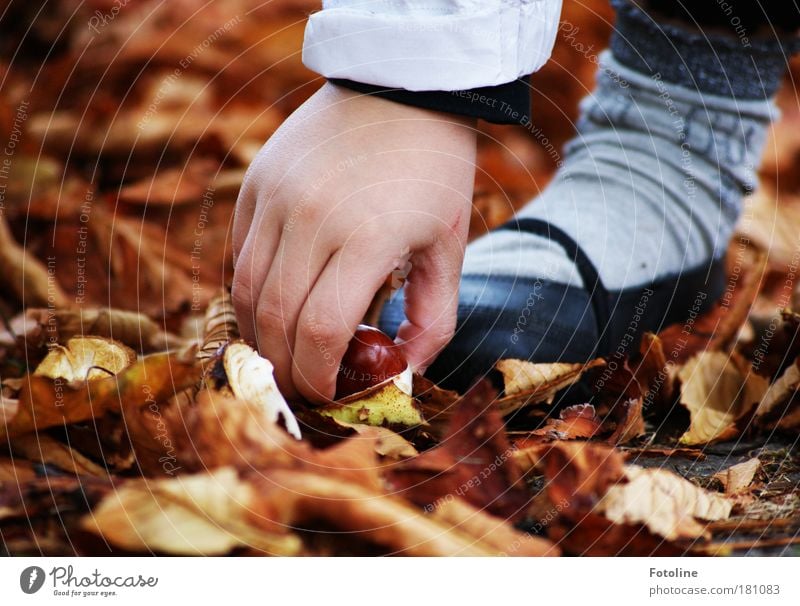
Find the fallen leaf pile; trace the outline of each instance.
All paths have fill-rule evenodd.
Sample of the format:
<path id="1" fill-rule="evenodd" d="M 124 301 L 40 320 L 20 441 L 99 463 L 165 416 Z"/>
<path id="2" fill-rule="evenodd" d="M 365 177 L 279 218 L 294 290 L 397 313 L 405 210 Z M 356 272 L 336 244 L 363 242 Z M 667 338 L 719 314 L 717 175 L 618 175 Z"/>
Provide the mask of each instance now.
<path id="1" fill-rule="evenodd" d="M 231 277 L 230 223 L 239 186 L 249 162 L 276 128 L 322 81 L 300 64 L 304 19 L 318 0 L 132 2 L 98 27 L 91 17 L 108 3 L 93 1 L 34 14 L 37 7 L 15 2 L 0 22 L 0 54 L 4 83 L 0 97 L 0 128 L 4 142 L 15 141 L 6 169 L 0 169 L 0 553 L 13 555 L 132 554 L 209 555 L 704 555 L 793 548 L 800 532 L 800 290 L 796 285 L 800 223 L 800 112 L 790 85 L 778 95 L 785 125 L 773 129 L 761 177 L 728 255 L 729 284 L 724 297 L 692 321 L 645 336 L 637 353 L 576 364 L 501 360 L 493 374 L 462 394 L 442 389 L 420 375 L 388 391 L 323 408 L 285 399 L 275 383 L 271 361 L 240 338 L 227 287 Z M 560 38 L 553 61 L 535 76 L 536 130 L 482 125 L 471 236 L 499 224 L 546 184 L 558 162 L 561 145 L 572 134 L 579 98 L 591 88 L 596 67 L 576 46 L 605 45 L 612 11 L 604 2 L 601 9 L 566 4 Z"/>

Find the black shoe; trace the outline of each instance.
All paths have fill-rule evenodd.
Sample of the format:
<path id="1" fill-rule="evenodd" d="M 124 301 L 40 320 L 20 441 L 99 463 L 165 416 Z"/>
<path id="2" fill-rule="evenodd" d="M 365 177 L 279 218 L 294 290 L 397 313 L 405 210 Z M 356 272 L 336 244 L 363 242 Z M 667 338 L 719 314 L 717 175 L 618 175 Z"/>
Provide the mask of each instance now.
<path id="1" fill-rule="evenodd" d="M 522 219 L 513 221 L 499 229 L 514 229 L 546 236 L 560 244 L 575 263 L 585 286 L 581 288 L 542 279 L 503 276 L 463 275 L 460 283 L 457 328 L 454 337 L 428 370 L 426 376 L 446 388 L 462 391 L 490 371 L 499 359 L 516 358 L 539 362 L 584 362 L 599 356 L 622 355 L 636 349 L 642 334 L 648 331 L 657 332 L 669 325 L 687 321 L 708 309 L 723 293 L 725 286 L 724 261 L 719 259 L 652 283 L 618 291 L 606 291 L 595 267 L 578 244 L 559 228 L 538 220 Z M 379 323 L 381 329 L 393 336 L 404 319 L 402 290 L 383 307 Z"/>

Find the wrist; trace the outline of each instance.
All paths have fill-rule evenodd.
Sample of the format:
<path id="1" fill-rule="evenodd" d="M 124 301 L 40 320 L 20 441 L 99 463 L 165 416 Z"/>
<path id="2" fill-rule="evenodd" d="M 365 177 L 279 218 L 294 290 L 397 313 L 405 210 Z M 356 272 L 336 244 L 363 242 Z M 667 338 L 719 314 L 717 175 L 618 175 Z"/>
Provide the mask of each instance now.
<path id="1" fill-rule="evenodd" d="M 390 88 L 341 79 L 330 79 L 332 83 L 359 93 L 387 99 L 401 104 L 433 110 L 456 117 L 466 118 L 468 123 L 475 125 L 478 119 L 499 124 L 524 124 L 529 121 L 530 99 L 530 87 L 527 76 L 506 84 L 465 90 L 443 91 L 412 91 L 396 88 Z"/>
<path id="2" fill-rule="evenodd" d="M 320 91 L 330 96 L 329 102 L 335 103 L 344 101 L 357 103 L 357 107 L 351 108 L 361 117 L 372 117 L 376 119 L 383 119 L 395 117 L 409 119 L 433 120 L 439 123 L 444 123 L 466 127 L 474 136 L 477 125 L 477 119 L 473 117 L 399 101 L 384 96 L 371 93 L 362 93 L 350 86 L 344 86 L 339 81 L 331 80 L 326 83 Z"/>

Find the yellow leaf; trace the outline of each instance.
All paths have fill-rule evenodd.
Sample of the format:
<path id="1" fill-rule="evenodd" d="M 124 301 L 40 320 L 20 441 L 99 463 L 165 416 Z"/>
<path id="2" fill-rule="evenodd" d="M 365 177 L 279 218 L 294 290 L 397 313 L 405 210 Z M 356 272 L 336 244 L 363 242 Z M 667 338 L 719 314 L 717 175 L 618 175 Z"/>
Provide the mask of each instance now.
<path id="1" fill-rule="evenodd" d="M 35 370 L 34 375 L 55 379 L 62 379 L 67 382 L 104 379 L 117 374 L 132 364 L 136 361 L 136 355 L 133 350 L 119 342 L 104 337 L 89 336 L 85 337 L 73 337 L 68 341 L 66 346 L 56 345 L 51 348 L 46 356 Z"/>
<path id="2" fill-rule="evenodd" d="M 515 359 L 506 359 L 498 362 L 495 367 L 503 374 L 505 396 L 498 401 L 498 406 L 502 414 L 506 415 L 524 406 L 543 402 L 551 403 L 556 393 L 560 390 L 577 382 L 586 370 L 606 363 L 601 359 L 597 359 L 585 364 L 555 363 L 533 363 L 528 361 Z"/>
<path id="3" fill-rule="evenodd" d="M 750 486 L 760 466 L 760 461 L 756 456 L 746 461 L 730 467 L 715 474 L 713 477 L 721 482 L 725 490 L 726 495 L 731 496 L 743 491 Z"/>
<path id="4" fill-rule="evenodd" d="M 689 360 L 678 373 L 681 384 L 681 402 L 690 412 L 691 420 L 689 429 L 680 439 L 681 444 L 694 445 L 703 444 L 718 440 L 729 439 L 738 435 L 739 431 L 736 427 L 736 422 L 750 412 L 763 397 L 768 388 L 768 381 L 751 370 L 751 366 L 737 354 L 730 354 L 720 351 L 704 351 Z"/>
<path id="5" fill-rule="evenodd" d="M 238 547 L 247 547 L 278 555 L 294 555 L 301 549 L 300 540 L 290 532 L 288 526 L 256 514 L 252 509 L 258 497 L 252 485 L 241 480 L 234 468 L 226 467 L 208 473 L 157 480 L 136 480 L 123 485 L 121 489 L 108 495 L 83 521 L 84 528 L 96 533 L 115 545 L 131 551 L 154 551 L 177 555 L 223 555 Z"/>
<path id="6" fill-rule="evenodd" d="M 624 468 L 628 482 L 611 486 L 598 504 L 596 510 L 615 523 L 624 524 L 644 524 L 651 532 L 669 540 L 692 539 L 707 535 L 705 527 L 697 519 L 712 521 L 729 518 L 733 503 L 728 499 L 700 488 L 683 478 L 666 469 L 646 469 L 631 465 Z"/>

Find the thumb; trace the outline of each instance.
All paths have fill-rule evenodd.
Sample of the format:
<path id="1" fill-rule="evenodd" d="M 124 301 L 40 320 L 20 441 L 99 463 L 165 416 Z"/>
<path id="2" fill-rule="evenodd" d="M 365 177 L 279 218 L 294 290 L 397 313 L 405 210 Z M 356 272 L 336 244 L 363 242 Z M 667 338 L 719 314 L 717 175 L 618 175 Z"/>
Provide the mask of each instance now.
<path id="1" fill-rule="evenodd" d="M 411 268 L 404 287 L 405 298 L 404 302 L 406 320 L 398 327 L 397 341 L 402 347 L 409 363 L 415 371 L 422 372 L 431 364 L 453 336 L 456 326 L 458 299 L 458 289 L 463 258 L 463 247 L 455 238 L 448 243 L 439 241 L 424 251 L 413 256 Z"/>

